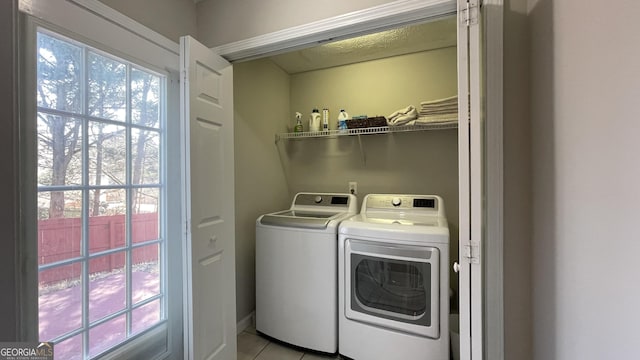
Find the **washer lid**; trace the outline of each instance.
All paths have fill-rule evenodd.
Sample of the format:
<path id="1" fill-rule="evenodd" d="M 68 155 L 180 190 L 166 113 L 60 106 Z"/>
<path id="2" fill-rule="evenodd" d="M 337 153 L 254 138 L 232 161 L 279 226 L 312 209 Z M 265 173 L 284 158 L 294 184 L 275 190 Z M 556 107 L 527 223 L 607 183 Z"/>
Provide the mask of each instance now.
<path id="1" fill-rule="evenodd" d="M 329 223 L 336 218 L 344 214 L 343 212 L 319 212 L 299 210 L 286 210 L 265 215 L 260 219 L 260 223 L 264 225 L 269 225 L 285 227 L 292 227 L 318 229 L 326 229 Z"/>

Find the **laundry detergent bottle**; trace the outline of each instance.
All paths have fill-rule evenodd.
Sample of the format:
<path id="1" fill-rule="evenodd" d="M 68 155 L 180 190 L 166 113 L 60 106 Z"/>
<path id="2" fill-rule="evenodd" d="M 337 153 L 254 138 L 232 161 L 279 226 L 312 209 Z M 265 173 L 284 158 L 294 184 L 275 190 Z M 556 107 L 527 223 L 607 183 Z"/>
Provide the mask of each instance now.
<path id="1" fill-rule="evenodd" d="M 318 109 L 314 108 L 310 116 L 309 121 L 309 131 L 312 132 L 317 132 L 321 130 L 321 115 Z"/>
<path id="2" fill-rule="evenodd" d="M 348 113 L 343 109 L 341 109 L 338 116 L 338 129 L 342 132 L 346 132 L 348 128 L 347 129 L 347 124 L 346 122 L 349 117 Z"/>

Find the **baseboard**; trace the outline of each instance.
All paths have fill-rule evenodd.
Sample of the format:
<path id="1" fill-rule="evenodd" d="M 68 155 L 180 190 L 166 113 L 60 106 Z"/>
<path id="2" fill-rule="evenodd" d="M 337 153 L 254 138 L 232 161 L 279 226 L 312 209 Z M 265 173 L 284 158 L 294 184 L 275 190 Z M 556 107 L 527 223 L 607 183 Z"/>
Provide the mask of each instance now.
<path id="1" fill-rule="evenodd" d="M 254 324 L 255 310 L 248 315 L 239 321 L 237 323 L 237 334 L 241 333 L 243 331 L 251 326 L 255 325 Z"/>

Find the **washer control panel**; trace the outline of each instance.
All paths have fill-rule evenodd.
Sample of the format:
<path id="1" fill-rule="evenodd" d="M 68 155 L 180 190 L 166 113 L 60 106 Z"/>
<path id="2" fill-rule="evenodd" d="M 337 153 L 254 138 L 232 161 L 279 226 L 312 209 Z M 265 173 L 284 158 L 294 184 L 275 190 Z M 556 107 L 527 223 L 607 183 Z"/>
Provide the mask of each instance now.
<path id="1" fill-rule="evenodd" d="M 343 208 L 348 209 L 353 201 L 355 206 L 355 197 L 350 194 L 341 194 L 313 193 L 298 193 L 294 200 L 294 206 L 319 206 L 336 208 Z"/>

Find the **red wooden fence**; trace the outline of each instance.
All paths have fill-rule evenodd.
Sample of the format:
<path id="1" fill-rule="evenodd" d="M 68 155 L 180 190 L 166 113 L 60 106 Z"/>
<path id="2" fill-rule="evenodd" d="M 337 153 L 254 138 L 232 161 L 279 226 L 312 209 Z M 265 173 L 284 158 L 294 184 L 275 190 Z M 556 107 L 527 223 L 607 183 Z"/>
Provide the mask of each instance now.
<path id="1" fill-rule="evenodd" d="M 39 265 L 55 262 L 81 256 L 82 223 L 80 218 L 43 219 L 38 222 L 38 257 Z M 89 217 L 89 254 L 125 246 L 125 215 L 115 215 L 113 216 Z M 158 213 L 148 213 L 146 214 L 136 214 L 132 216 L 132 242 L 137 243 L 158 239 Z M 81 275 L 81 263 L 54 268 L 40 272 L 39 279 L 40 284 L 48 284 L 64 280 L 71 281 L 79 280 Z M 122 269 L 125 265 L 125 252 L 119 252 L 114 254 L 102 256 L 89 261 L 89 273 L 108 272 L 118 269 Z M 159 252 L 157 244 L 134 249 L 132 253 L 132 265 L 158 261 Z"/>

